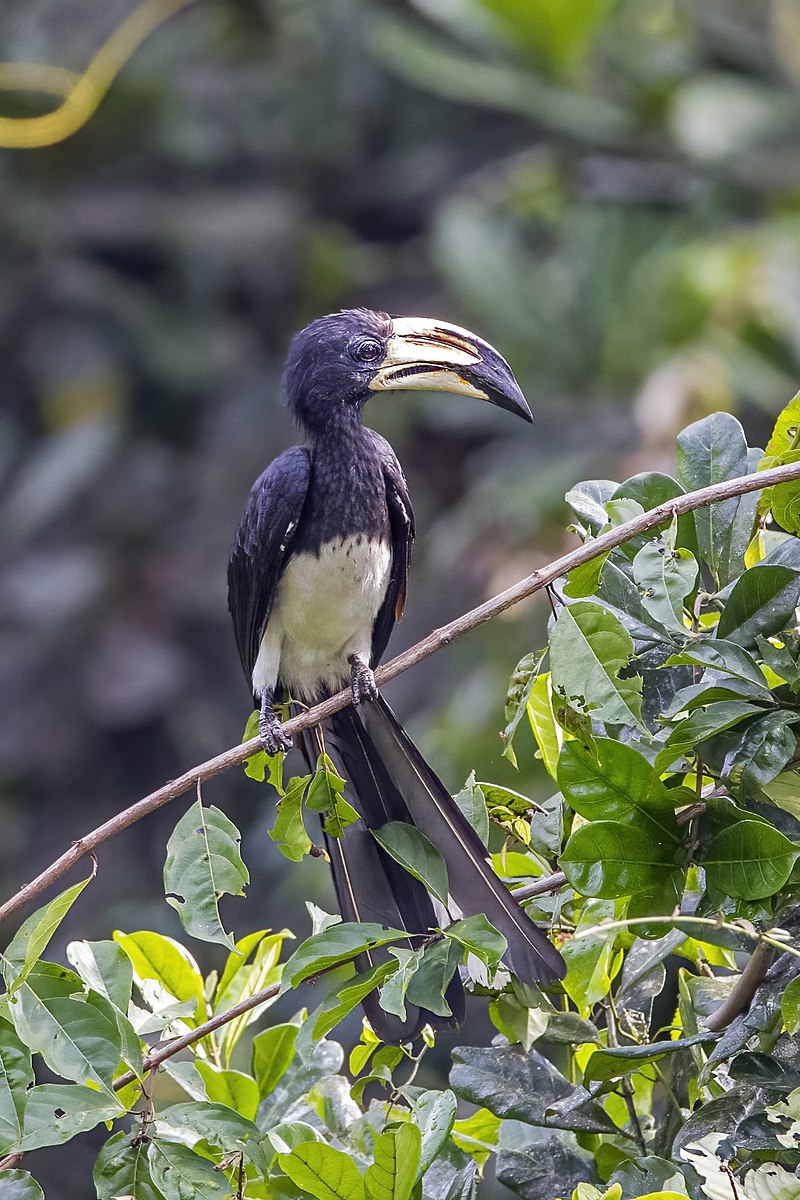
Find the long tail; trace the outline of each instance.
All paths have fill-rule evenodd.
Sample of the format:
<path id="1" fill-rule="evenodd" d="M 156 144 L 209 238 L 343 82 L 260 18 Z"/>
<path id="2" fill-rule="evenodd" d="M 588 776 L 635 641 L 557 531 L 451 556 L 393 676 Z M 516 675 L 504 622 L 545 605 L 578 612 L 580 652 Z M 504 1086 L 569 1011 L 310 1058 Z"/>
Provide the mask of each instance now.
<path id="1" fill-rule="evenodd" d="M 358 715 L 349 707 L 325 723 L 325 748 L 347 781 L 346 795 L 363 819 L 345 828 L 339 839 L 324 834 L 342 919 L 346 921 L 375 922 L 416 935 L 425 934 L 442 926 L 426 888 L 405 870 L 380 847 L 370 831 L 395 820 L 414 823 L 399 791 L 392 781 Z M 375 1033 L 386 1043 L 398 1044 L 414 1039 L 426 1023 L 441 1028 L 458 1028 L 465 1016 L 465 997 L 459 976 L 454 976 L 445 995 L 453 1016 L 443 1017 L 406 1002 L 406 1020 L 381 1009 L 378 997 L 373 991 L 362 1003 Z M 317 729 L 301 733 L 301 748 L 311 770 L 322 747 Z M 360 969 L 367 969 L 388 956 L 381 949 L 357 962 Z M 418 936 L 408 946 L 419 948 Z"/>
<path id="2" fill-rule="evenodd" d="M 348 707 L 325 724 L 325 744 L 348 782 L 346 796 L 363 818 L 346 829 L 340 839 L 326 839 L 340 908 L 345 920 L 376 921 L 419 934 L 441 925 L 426 889 L 380 848 L 370 831 L 394 820 L 414 824 L 439 852 L 447 868 L 450 894 L 465 916 L 483 913 L 508 941 L 506 962 L 524 982 L 552 982 L 565 976 L 565 962 L 542 931 L 537 928 L 492 870 L 485 846 L 381 697 L 357 711 Z M 436 1025 L 460 1023 L 464 1012 L 464 992 L 456 975 L 446 996 L 454 1017 L 447 1020 L 408 1005 L 406 1022 L 383 1012 L 374 993 L 364 1004 L 374 1031 L 385 1041 L 394 1042 L 412 1039 L 426 1021 Z M 318 741 L 305 733 L 302 747 L 309 762 L 317 760 Z"/>

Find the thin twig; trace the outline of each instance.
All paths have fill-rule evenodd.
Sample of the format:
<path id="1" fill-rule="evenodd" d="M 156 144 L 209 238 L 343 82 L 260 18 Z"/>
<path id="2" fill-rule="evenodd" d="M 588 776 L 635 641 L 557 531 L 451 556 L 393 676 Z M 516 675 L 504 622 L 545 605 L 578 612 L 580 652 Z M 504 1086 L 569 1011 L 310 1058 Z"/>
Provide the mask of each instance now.
<path id="1" fill-rule="evenodd" d="M 144 1058 L 141 1073 L 146 1074 L 174 1055 L 245 1013 L 278 996 L 280 984 L 273 984 L 217 1015 L 178 1038 L 174 1039 Z M 136 1072 L 130 1071 L 115 1079 L 112 1090 L 118 1091 L 137 1079 Z"/>
<path id="2" fill-rule="evenodd" d="M 755 948 L 749 960 L 723 1003 L 716 1008 L 705 1021 L 706 1027 L 713 1032 L 723 1031 L 738 1016 L 749 1009 L 756 991 L 764 980 L 776 954 L 774 946 L 762 941 Z"/>
<path id="3" fill-rule="evenodd" d="M 552 874 L 538 878 L 530 884 L 522 886 L 513 890 L 511 895 L 519 902 L 523 902 L 535 897 L 556 891 L 567 884 L 567 878 L 564 872 L 559 871 Z"/>
<path id="4" fill-rule="evenodd" d="M 465 634 L 543 589 L 568 572 L 606 553 L 633 537 L 665 524 L 676 516 L 740 495 L 800 479 L 800 461 L 723 482 L 675 498 L 591 540 L 536 571 L 492 598 L 430 634 L 376 671 L 376 683 L 381 686 Z M 259 738 L 253 738 L 193 768 L 115 816 L 74 843 L 72 847 L 0 907 L 0 920 L 5 919 L 38 896 L 61 877 L 84 856 L 109 839 L 196 786 L 197 782 L 211 779 L 259 752 L 262 748 Z M 349 705 L 353 698 L 349 689 L 340 692 L 284 724 L 285 733 L 292 735 L 316 725 Z M 47 750 L 47 738 L 43 735 L 41 749 Z"/>

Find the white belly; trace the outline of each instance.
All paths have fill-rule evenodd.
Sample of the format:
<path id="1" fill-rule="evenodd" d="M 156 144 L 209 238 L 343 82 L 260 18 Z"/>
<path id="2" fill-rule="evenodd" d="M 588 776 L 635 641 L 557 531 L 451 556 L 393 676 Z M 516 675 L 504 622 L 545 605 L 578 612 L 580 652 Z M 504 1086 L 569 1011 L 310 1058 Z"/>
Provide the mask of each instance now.
<path id="1" fill-rule="evenodd" d="M 369 663 L 373 624 L 385 596 L 391 569 L 391 549 L 386 543 L 370 541 L 362 535 L 354 539 L 335 540 L 322 547 L 319 554 L 301 553 L 291 558 L 280 581 L 276 599 L 253 672 L 253 687 L 257 695 L 280 680 L 295 699 L 312 699 L 322 689 L 338 689 L 350 679 L 349 655 L 356 654 Z"/>

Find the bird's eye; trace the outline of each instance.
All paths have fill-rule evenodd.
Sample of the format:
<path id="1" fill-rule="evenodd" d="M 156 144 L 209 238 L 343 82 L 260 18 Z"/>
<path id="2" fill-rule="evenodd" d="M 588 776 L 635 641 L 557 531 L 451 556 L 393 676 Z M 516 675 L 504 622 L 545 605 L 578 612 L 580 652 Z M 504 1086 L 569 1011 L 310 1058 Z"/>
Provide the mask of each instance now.
<path id="1" fill-rule="evenodd" d="M 373 338 L 362 338 L 352 343 L 351 352 L 358 361 L 365 363 L 372 363 L 378 360 L 382 353 L 382 347 L 380 342 Z"/>

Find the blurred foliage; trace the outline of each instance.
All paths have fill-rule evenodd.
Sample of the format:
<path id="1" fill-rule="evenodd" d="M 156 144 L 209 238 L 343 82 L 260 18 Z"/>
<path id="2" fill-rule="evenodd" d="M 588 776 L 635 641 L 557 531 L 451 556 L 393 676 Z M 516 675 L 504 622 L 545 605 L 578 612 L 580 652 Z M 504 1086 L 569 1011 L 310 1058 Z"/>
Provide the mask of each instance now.
<path id="1" fill-rule="evenodd" d="M 407 618 L 394 638 L 395 650 L 537 565 L 563 543 L 561 497 L 574 479 L 670 467 L 676 431 L 720 407 L 738 413 L 753 444 L 763 444 L 784 398 L 795 391 L 800 355 L 800 5 L 791 0 L 399 0 L 197 0 L 140 45 L 89 122 L 68 140 L 46 149 L 0 153 L 0 698 L 0 811 L 4 820 L 0 870 L 6 893 L 82 831 L 182 768 L 237 740 L 248 703 L 225 613 L 224 574 L 229 543 L 250 481 L 294 435 L 277 400 L 281 361 L 290 332 L 312 316 L 345 303 L 438 315 L 475 327 L 508 354 L 537 414 L 537 428 L 525 437 L 500 413 L 449 398 L 410 398 L 371 407 L 370 420 L 393 441 L 409 475 L 421 529 Z M 510 664 L 543 639 L 545 603 L 482 630 L 396 683 L 392 697 L 443 776 L 457 789 L 476 762 L 508 785 L 546 796 L 544 770 L 518 748 L 520 777 L 501 758 L 502 697 Z M 131 0 L 5 0 L 0 11 L 0 60 L 81 72 L 136 6 Z M 328 902 L 324 864 L 278 874 L 275 848 L 262 834 L 273 803 L 224 781 L 213 798 L 243 829 L 254 894 L 270 887 L 273 922 L 295 913 L 303 892 Z M 157 818 L 102 857 L 96 916 L 177 931 L 162 911 L 147 911 L 167 826 Z M 0 92 L 0 116 L 25 118 L 53 110 L 53 95 Z"/>

